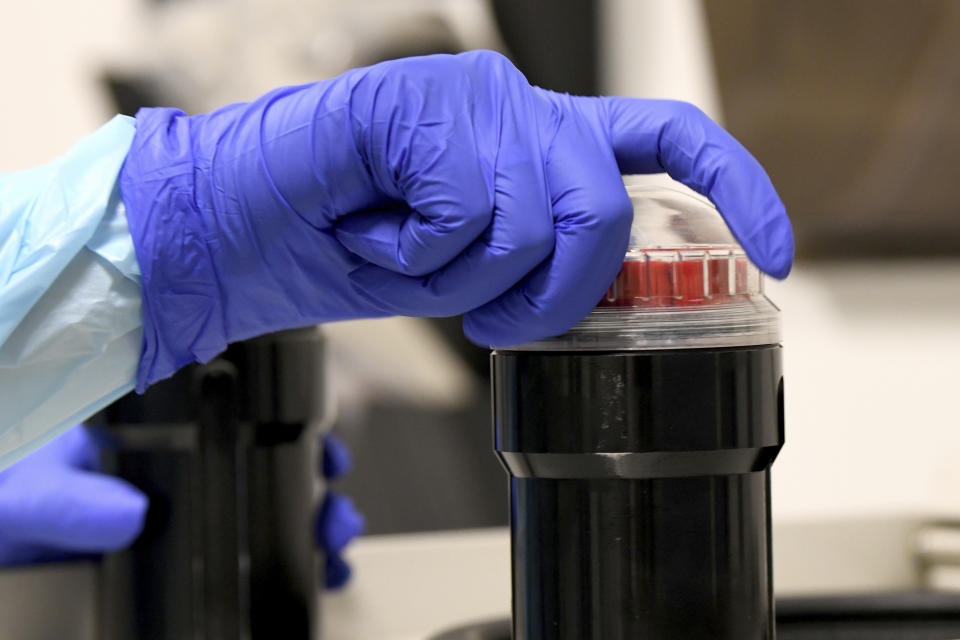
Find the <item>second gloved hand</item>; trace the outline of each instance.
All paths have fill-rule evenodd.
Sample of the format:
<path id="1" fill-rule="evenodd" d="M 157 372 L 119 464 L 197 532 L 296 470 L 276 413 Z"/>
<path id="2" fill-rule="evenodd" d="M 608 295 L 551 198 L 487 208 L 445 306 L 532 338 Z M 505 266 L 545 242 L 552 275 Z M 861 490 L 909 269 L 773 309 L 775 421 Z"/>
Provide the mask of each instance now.
<path id="1" fill-rule="evenodd" d="M 91 434 L 81 426 L 77 426 L 17 463 L 0 472 L 0 566 L 60 560 L 118 550 L 127 546 L 138 536 L 143 526 L 148 504 L 146 496 L 127 482 L 98 472 L 99 452 Z"/>
<path id="2" fill-rule="evenodd" d="M 336 589 L 345 585 L 350 578 L 351 570 L 343 556 L 343 551 L 351 541 L 363 532 L 365 522 L 363 516 L 358 513 L 350 499 L 328 487 L 323 503 L 317 515 L 315 534 L 317 545 L 326 553 L 325 574 L 325 581 L 327 588 Z M 348 449 L 336 436 L 326 435 L 323 444 L 323 474 L 328 483 L 348 473 L 353 465 Z"/>
<path id="3" fill-rule="evenodd" d="M 535 88 L 504 56 L 483 51 L 457 55 L 402 59 L 352 71 L 328 81 L 273 91 L 258 100 L 191 117 L 170 108 L 140 111 L 136 135 L 119 180 L 142 273 L 144 344 L 138 375 L 138 390 L 193 360 L 207 361 L 232 341 L 281 329 L 341 319 L 387 315 L 446 316 L 465 313 L 465 331 L 473 341 L 487 345 L 513 344 L 564 332 L 592 309 L 617 273 L 624 255 L 632 211 L 620 174 L 665 172 L 713 200 L 752 260 L 766 272 L 784 278 L 791 266 L 794 239 L 783 206 L 763 169 L 741 145 L 694 107 L 679 102 L 569 96 Z"/>
<path id="4" fill-rule="evenodd" d="M 99 448 L 90 432 L 82 426 L 77 426 L 17 463 L 0 472 L 0 567 L 75 559 L 123 549 L 133 542 L 142 531 L 148 507 L 148 498 L 135 487 L 123 480 L 99 472 Z M 344 548 L 363 531 L 364 521 L 349 498 L 329 490 L 317 513 L 315 535 L 317 546 L 326 553 L 325 583 L 328 588 L 341 588 L 350 577 L 350 569 L 343 557 Z M 335 436 L 327 436 L 324 440 L 323 475 L 330 482 L 350 471 L 351 464 L 350 452 Z"/>

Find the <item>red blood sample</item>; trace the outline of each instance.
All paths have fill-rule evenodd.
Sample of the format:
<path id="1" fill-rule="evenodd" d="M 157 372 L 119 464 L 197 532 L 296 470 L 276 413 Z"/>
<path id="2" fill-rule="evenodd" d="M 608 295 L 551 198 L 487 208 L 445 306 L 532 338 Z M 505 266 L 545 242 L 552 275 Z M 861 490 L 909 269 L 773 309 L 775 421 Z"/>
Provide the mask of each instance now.
<path id="1" fill-rule="evenodd" d="M 735 263 L 735 277 L 736 281 L 735 285 L 735 294 L 742 295 L 749 292 L 748 285 L 748 278 L 747 259 L 743 257 L 737 257 Z"/>
<path id="2" fill-rule="evenodd" d="M 647 260 L 630 260 L 623 263 L 621 270 L 604 297 L 599 306 L 642 306 L 642 301 L 650 298 L 647 270 Z"/>
<path id="3" fill-rule="evenodd" d="M 749 294 L 747 259 L 736 255 L 703 255 L 705 257 L 663 260 L 652 259 L 648 256 L 624 261 L 620 272 L 600 304 L 604 307 L 651 307 L 692 306 L 730 302 L 737 297 Z M 731 288 L 731 274 L 734 281 Z"/>
<path id="4" fill-rule="evenodd" d="M 647 263 L 646 269 L 649 285 L 649 298 L 646 306 L 658 306 L 669 305 L 674 292 L 675 273 L 674 272 L 674 263 L 656 260 L 652 260 Z"/>
<path id="5" fill-rule="evenodd" d="M 674 305 L 695 305 L 709 302 L 704 285 L 704 260 L 682 260 L 674 264 L 676 277 L 674 287 Z"/>
<path id="6" fill-rule="evenodd" d="M 725 300 L 729 298 L 731 293 L 730 284 L 730 261 L 728 257 L 713 257 L 708 261 L 709 281 L 710 290 L 713 296 L 721 300 Z"/>

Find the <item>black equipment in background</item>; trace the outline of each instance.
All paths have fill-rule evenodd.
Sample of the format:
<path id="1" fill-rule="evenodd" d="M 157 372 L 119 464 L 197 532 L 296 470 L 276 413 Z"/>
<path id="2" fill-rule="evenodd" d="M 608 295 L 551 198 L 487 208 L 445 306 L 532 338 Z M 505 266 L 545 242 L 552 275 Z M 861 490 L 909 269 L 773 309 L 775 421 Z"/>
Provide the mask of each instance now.
<path id="1" fill-rule="evenodd" d="M 105 441 L 105 470 L 129 481 L 150 496 L 146 529 L 130 549 L 104 557 L 101 577 L 101 637 L 105 640 L 215 640 L 264 639 L 307 640 L 317 637 L 319 626 L 320 557 L 314 545 L 315 516 L 320 496 L 320 422 L 323 407 L 322 342 L 317 328 L 279 333 L 236 344 L 209 364 L 189 366 L 140 396 L 129 394 L 100 415 L 98 427 Z"/>

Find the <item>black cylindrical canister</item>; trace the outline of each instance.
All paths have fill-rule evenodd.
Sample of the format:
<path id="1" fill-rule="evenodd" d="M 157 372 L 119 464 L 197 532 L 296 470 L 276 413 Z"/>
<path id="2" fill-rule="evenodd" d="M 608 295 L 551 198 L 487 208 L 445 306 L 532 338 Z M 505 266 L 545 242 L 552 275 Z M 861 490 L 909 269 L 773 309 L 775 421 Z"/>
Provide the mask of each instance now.
<path id="1" fill-rule="evenodd" d="M 102 566 L 100 596 L 100 637 L 108 640 L 229 640 L 279 638 L 305 640 L 319 637 L 320 562 L 314 545 L 314 521 L 321 492 L 319 466 L 322 399 L 321 338 L 315 328 L 281 333 L 234 345 L 210 364 L 190 366 L 139 396 L 129 396 L 114 404 L 101 416 L 99 429 L 106 444 L 105 467 L 147 493 L 150 503 L 145 530 L 129 549 L 105 556 Z"/>
<path id="2" fill-rule="evenodd" d="M 780 346 L 761 346 L 753 348 L 609 353 L 495 352 L 493 362 L 496 450 L 511 474 L 514 640 L 604 639 L 767 640 L 774 637 L 771 568 L 769 468 L 783 442 Z"/>
<path id="3" fill-rule="evenodd" d="M 514 640 L 772 640 L 775 635 L 771 555 L 770 468 L 784 441 L 782 372 L 777 310 L 763 294 L 763 280 L 709 203 L 670 189 L 629 189 L 636 213 L 630 246 L 620 274 L 597 309 L 564 336 L 494 351 L 492 358 L 495 449 L 510 475 Z"/>

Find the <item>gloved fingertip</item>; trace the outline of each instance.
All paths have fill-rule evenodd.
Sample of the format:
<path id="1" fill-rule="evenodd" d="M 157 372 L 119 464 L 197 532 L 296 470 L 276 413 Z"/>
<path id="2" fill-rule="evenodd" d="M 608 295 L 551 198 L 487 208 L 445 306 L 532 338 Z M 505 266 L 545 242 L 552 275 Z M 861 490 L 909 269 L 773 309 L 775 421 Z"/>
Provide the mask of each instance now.
<path id="1" fill-rule="evenodd" d="M 132 485 L 120 479 L 88 471 L 64 470 L 50 470 L 44 475 L 34 474 L 18 480 L 22 485 L 16 488 L 18 495 L 3 507 L 3 530 L 15 539 L 28 540 L 39 546 L 75 553 L 99 553 L 123 548 L 136 538 L 144 526 L 148 505 L 148 498 Z"/>
<path id="2" fill-rule="evenodd" d="M 462 323 L 464 334 L 471 342 L 483 349 L 492 349 L 519 344 L 528 340 L 517 338 L 514 327 L 508 326 L 503 322 L 502 308 L 492 313 L 487 309 L 482 307 L 464 315 Z M 543 337 L 542 331 L 539 337 Z"/>
<path id="3" fill-rule="evenodd" d="M 776 266 L 769 269 L 766 273 L 771 276 L 778 280 L 782 280 L 786 279 L 789 275 L 792 269 L 792 262 L 787 264 L 784 266 Z"/>
<path id="4" fill-rule="evenodd" d="M 318 516 L 316 531 L 316 539 L 319 546 L 329 553 L 337 553 L 346 547 L 348 543 L 363 532 L 365 525 L 365 519 L 354 507 L 352 500 L 335 492 L 328 492 Z"/>
<path id="5" fill-rule="evenodd" d="M 352 574 L 352 570 L 345 560 L 338 554 L 331 554 L 327 556 L 325 572 L 325 584 L 328 589 L 339 589 L 345 586 L 349 580 Z"/>
<path id="6" fill-rule="evenodd" d="M 127 497 L 122 504 L 118 505 L 114 517 L 115 524 L 113 537 L 104 546 L 104 551 L 112 551 L 122 549 L 133 543 L 143 530 L 149 506 L 149 501 L 145 494 L 134 489 Z"/>
<path id="7" fill-rule="evenodd" d="M 97 476 L 97 493 L 88 496 L 89 512 L 88 522 L 82 533 L 73 540 L 79 550 L 102 552 L 115 551 L 129 546 L 142 532 L 149 507 L 149 499 L 145 494 L 132 485 L 120 479 L 106 476 Z"/>
<path id="8" fill-rule="evenodd" d="M 339 477 L 347 473 L 351 470 L 353 465 L 351 453 L 343 442 L 338 437 L 333 434 L 328 434 L 324 437 L 323 444 L 323 457 L 322 462 L 324 478 L 333 479 Z"/>
<path id="9" fill-rule="evenodd" d="M 769 272 L 771 276 L 781 280 L 786 278 L 792 270 L 795 248 L 792 230 L 788 222 L 781 232 L 781 237 L 775 241 L 775 249 L 773 255 L 771 268 Z"/>
<path id="10" fill-rule="evenodd" d="M 776 218 L 776 223 L 767 226 L 762 236 L 765 245 L 761 251 L 764 260 L 756 265 L 768 275 L 781 280 L 788 276 L 792 268 L 794 257 L 794 238 L 791 224 L 785 213 Z"/>
<path id="11" fill-rule="evenodd" d="M 472 343 L 481 348 L 492 348 L 492 343 L 469 313 L 463 317 L 462 327 L 465 336 Z"/>

